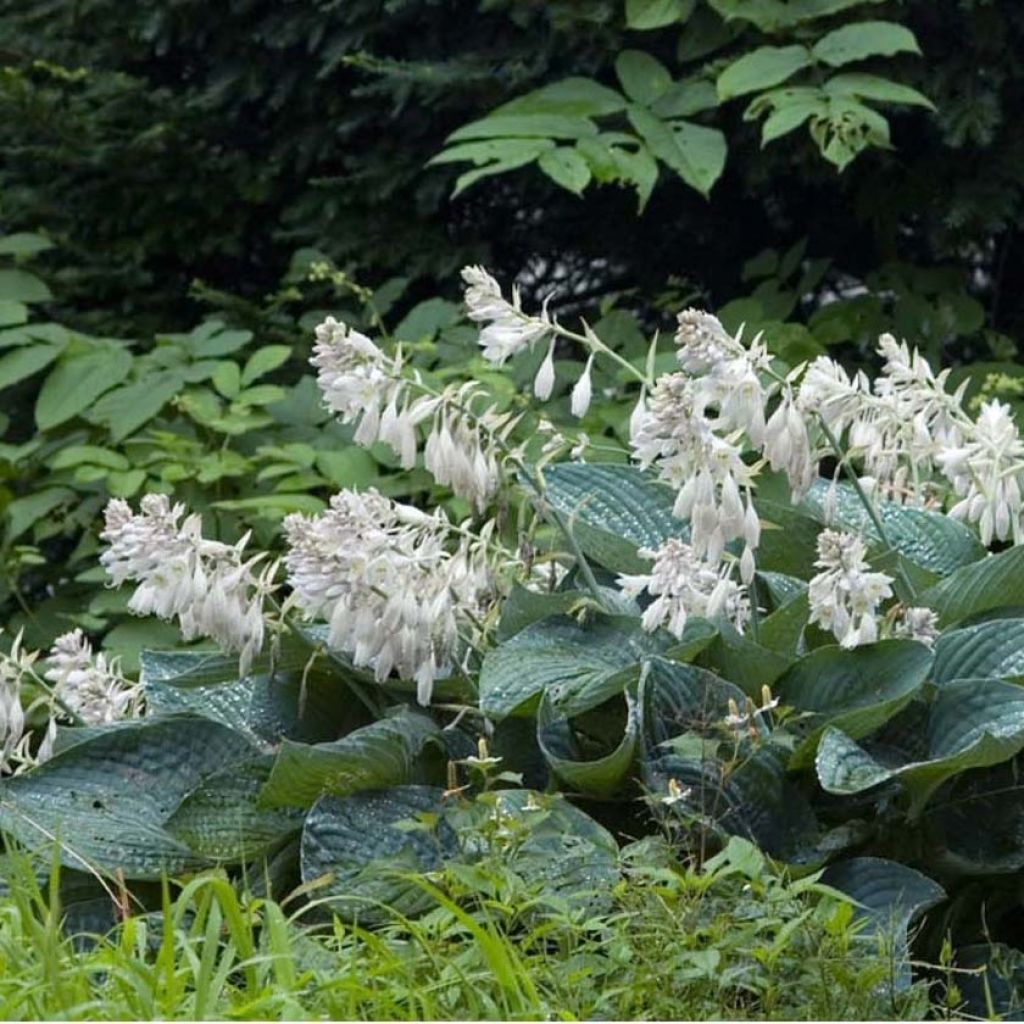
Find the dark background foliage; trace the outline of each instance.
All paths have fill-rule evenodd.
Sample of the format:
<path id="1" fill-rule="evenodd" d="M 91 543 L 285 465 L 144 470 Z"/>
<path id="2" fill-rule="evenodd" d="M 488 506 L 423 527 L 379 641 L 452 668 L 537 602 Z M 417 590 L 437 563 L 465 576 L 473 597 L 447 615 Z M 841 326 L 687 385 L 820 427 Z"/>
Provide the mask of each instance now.
<path id="1" fill-rule="evenodd" d="M 257 299 L 278 284 L 294 249 L 311 245 L 372 281 L 398 273 L 415 279 L 411 298 L 452 291 L 453 272 L 468 259 L 549 287 L 554 275 L 589 297 L 632 287 L 652 296 L 676 278 L 714 306 L 745 292 L 739 270 L 754 254 L 807 238 L 807 255 L 833 261 L 810 302 L 865 280 L 876 294 L 893 290 L 881 268 L 947 268 L 945 278 L 908 286 L 928 306 L 928 290 L 967 290 L 985 306 L 985 327 L 1016 336 L 1024 310 L 1019 231 L 1024 158 L 1017 119 L 1021 106 L 1024 11 L 1013 0 L 913 0 L 870 7 L 868 15 L 904 23 L 916 33 L 925 57 L 900 59 L 900 79 L 928 94 L 939 110 L 893 114 L 893 150 L 871 149 L 838 176 L 805 136 L 792 135 L 762 150 L 757 125 L 742 122 L 740 106 L 716 114 L 731 144 L 726 172 L 707 200 L 664 173 L 642 217 L 629 190 L 603 185 L 578 199 L 529 169 L 489 179 L 452 201 L 453 167 L 423 167 L 452 129 L 543 83 L 575 73 L 609 81 L 615 55 L 626 46 L 646 47 L 671 66 L 679 32 L 636 33 L 625 29 L 621 4 L 612 0 L 319 0 L 307 3 L 228 0 L 213 6 L 200 0 L 6 0 L 0 25 L 1 226 L 6 230 L 47 230 L 59 241 L 57 300 L 81 322 L 122 335 L 193 324 L 198 308 L 188 298 L 191 282 Z M 949 332 L 946 355 L 959 359 L 988 353 L 974 312 L 970 332 Z"/>

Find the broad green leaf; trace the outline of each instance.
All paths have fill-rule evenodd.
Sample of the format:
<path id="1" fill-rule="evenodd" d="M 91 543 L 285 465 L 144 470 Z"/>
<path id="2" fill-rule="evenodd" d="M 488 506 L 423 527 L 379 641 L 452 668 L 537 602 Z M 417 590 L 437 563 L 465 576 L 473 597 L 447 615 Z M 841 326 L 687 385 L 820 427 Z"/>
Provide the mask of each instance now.
<path id="1" fill-rule="evenodd" d="M 93 445 L 71 445 L 59 450 L 46 461 L 49 468 L 56 470 L 76 467 L 85 464 L 100 466 L 114 470 L 126 470 L 130 468 L 130 462 L 124 455 L 111 449 Z"/>
<path id="2" fill-rule="evenodd" d="M 795 657 L 793 653 L 772 649 L 753 639 L 751 628 L 742 635 L 727 623 L 720 623 L 718 633 L 700 659 L 702 663 L 734 683 L 749 696 L 760 702 L 761 687 L 771 685 L 793 665 Z"/>
<path id="3" fill-rule="evenodd" d="M 828 16 L 865 3 L 880 3 L 884 0 L 709 0 L 709 5 L 724 18 L 749 21 L 763 31 L 774 32 L 811 20 Z"/>
<path id="4" fill-rule="evenodd" d="M 773 111 L 765 120 L 762 126 L 762 147 L 800 127 L 810 118 L 824 115 L 828 109 L 827 103 L 819 96 L 796 98 L 791 102 L 778 102 Z M 753 105 L 747 111 L 753 114 Z"/>
<path id="5" fill-rule="evenodd" d="M 725 68 L 719 75 L 716 85 L 719 97 L 723 101 L 752 92 L 766 90 L 787 80 L 799 71 L 812 65 L 811 52 L 802 44 L 783 47 L 761 47 L 744 55 Z"/>
<path id="6" fill-rule="evenodd" d="M 268 345 L 256 350 L 247 360 L 241 374 L 241 385 L 244 389 L 261 377 L 283 365 L 293 355 L 293 349 L 286 345 Z"/>
<path id="7" fill-rule="evenodd" d="M 715 108 L 720 104 L 714 84 L 704 78 L 693 78 L 682 81 L 675 82 L 652 107 L 652 113 L 662 118 L 676 118 L 687 117 Z"/>
<path id="8" fill-rule="evenodd" d="M 271 757 L 263 757 L 236 765 L 224 771 L 208 776 L 184 798 L 164 824 L 168 832 L 198 855 L 220 863 L 245 861 L 267 854 L 300 829 L 304 816 L 301 811 L 257 806 L 257 798 L 270 773 Z"/>
<path id="9" fill-rule="evenodd" d="M 577 150 L 565 146 L 543 152 L 538 161 L 539 168 L 558 185 L 580 196 L 591 179 L 591 171 L 585 159 Z"/>
<path id="10" fill-rule="evenodd" d="M 638 620 L 618 619 L 598 619 L 586 627 L 564 616 L 534 623 L 485 654 L 479 678 L 480 704 L 485 713 L 494 718 L 532 714 L 543 694 L 547 694 L 553 708 L 570 717 L 588 710 L 621 693 L 628 679 L 643 659 L 665 649 L 668 637 L 663 634 L 647 634 L 640 627 Z"/>
<path id="11" fill-rule="evenodd" d="M 211 382 L 219 393 L 226 398 L 233 399 L 237 397 L 241 387 L 241 369 L 238 364 L 230 360 L 223 360 L 218 362 L 211 376 Z"/>
<path id="12" fill-rule="evenodd" d="M 817 539 L 823 525 L 810 516 L 785 504 L 763 499 L 755 499 L 755 505 L 762 527 L 760 542 L 757 552 L 757 563 L 759 570 L 777 573 L 800 579 L 808 579 L 818 572 L 814 564 L 817 557 Z"/>
<path id="13" fill-rule="evenodd" d="M 133 360 L 130 352 L 121 348 L 108 348 L 60 360 L 44 381 L 35 403 L 35 416 L 37 427 L 41 430 L 50 429 L 76 416 L 91 406 L 98 397 L 122 382 L 130 373 Z"/>
<path id="14" fill-rule="evenodd" d="M 675 496 L 670 488 L 634 467 L 620 464 L 584 463 L 563 463 L 548 467 L 544 473 L 546 501 L 560 513 L 585 555 L 611 570 L 626 573 L 647 571 L 651 562 L 636 555 L 639 548 L 655 549 L 668 538 L 688 536 L 687 525 L 671 514 Z"/>
<path id="15" fill-rule="evenodd" d="M 310 745 L 285 739 L 280 746 L 268 780 L 260 798 L 264 805 L 309 807 L 322 795 L 346 796 L 356 792 L 421 781 L 414 777 L 423 766 L 423 756 L 428 745 L 440 749 L 440 730 L 428 716 L 402 708 L 396 715 L 373 722 L 331 742 Z M 438 767 L 444 759 L 439 754 Z"/>
<path id="16" fill-rule="evenodd" d="M 25 324 L 28 319 L 28 307 L 23 303 L 3 299 L 0 303 L 0 328 L 8 328 Z M 3 337 L 0 341 L 0 348 L 12 344 L 18 344 L 15 339 L 18 335 L 14 332 L 3 331 Z"/>
<path id="17" fill-rule="evenodd" d="M 278 493 L 258 496 L 214 502 L 211 507 L 235 511 L 248 511 L 260 514 L 264 518 L 279 520 L 288 514 L 296 512 L 314 515 L 324 511 L 327 506 L 324 500 L 313 495 L 302 493 Z"/>
<path id="18" fill-rule="evenodd" d="M 554 143 L 549 140 L 538 140 L 538 145 L 529 151 L 523 150 L 515 156 L 506 157 L 476 168 L 461 175 L 456 181 L 455 186 L 451 194 L 451 198 L 455 198 L 478 181 L 484 178 L 517 169 L 531 162 L 542 152 L 553 147 Z"/>
<path id="19" fill-rule="evenodd" d="M 122 386 L 108 392 L 100 398 L 88 413 L 88 419 L 107 428 L 114 442 L 123 440 L 158 414 L 164 407 L 184 386 L 184 377 L 177 371 L 168 371 Z"/>
<path id="20" fill-rule="evenodd" d="M 487 117 L 462 126 L 448 136 L 447 142 L 452 143 L 478 139 L 496 139 L 500 140 L 523 139 L 576 139 L 584 136 L 597 134 L 597 126 L 587 117 L 546 114 L 509 114 L 493 113 Z"/>
<path id="21" fill-rule="evenodd" d="M 141 656 L 141 679 L 150 711 L 160 713 L 187 711 L 214 719 L 249 737 L 255 743 L 277 743 L 283 736 L 313 743 L 335 738 L 341 732 L 366 723 L 367 714 L 349 690 L 344 677 L 323 660 L 313 662 L 309 669 L 311 649 L 301 642 L 285 642 L 276 661 L 265 654 L 256 660 L 250 675 L 239 680 L 237 659 L 214 652 L 174 651 L 144 651 Z"/>
<path id="22" fill-rule="evenodd" d="M 615 61 L 616 73 L 626 95 L 633 101 L 644 106 L 649 106 L 659 99 L 668 89 L 672 80 L 671 75 L 661 62 L 646 52 L 630 49 L 620 52 Z"/>
<path id="23" fill-rule="evenodd" d="M 823 883 L 844 893 L 859 905 L 866 929 L 870 935 L 896 935 L 905 942 L 907 928 L 918 916 L 946 898 L 946 894 L 940 885 L 921 873 L 900 863 L 875 857 L 859 857 L 840 862 L 827 868 L 822 877 Z"/>
<path id="24" fill-rule="evenodd" d="M 455 324 L 461 318 L 461 307 L 452 302 L 436 297 L 419 303 L 401 320 L 392 333 L 397 340 L 416 342 L 426 338 L 433 338 L 442 330 Z"/>
<path id="25" fill-rule="evenodd" d="M 627 715 L 622 737 L 614 748 L 597 755 L 583 750 L 569 718 L 555 710 L 546 695 L 542 698 L 537 717 L 537 738 L 538 744 L 552 772 L 573 791 L 600 799 L 612 797 L 621 789 L 634 760 L 638 736 L 639 716 L 636 700 L 626 693 Z"/>
<path id="26" fill-rule="evenodd" d="M 757 642 L 768 650 L 787 656 L 795 656 L 799 653 L 803 640 L 803 635 L 809 619 L 809 606 L 806 592 L 800 592 L 758 623 Z"/>
<path id="27" fill-rule="evenodd" d="M 935 661 L 932 675 L 935 682 L 940 685 L 959 679 L 978 677 L 1011 678 L 1024 677 L 1024 619 L 1014 618 L 993 620 L 947 632 L 939 637 L 935 645 Z"/>
<path id="28" fill-rule="evenodd" d="M 458 857 L 459 849 L 455 833 L 442 816 L 445 808 L 441 789 L 422 786 L 401 786 L 343 797 L 326 796 L 317 801 L 306 820 L 301 839 L 301 870 L 303 883 L 319 882 L 316 897 L 329 900 L 330 909 L 341 917 L 367 925 L 389 922 L 397 915 L 412 916 L 429 908 L 433 901 L 419 886 L 401 875 L 438 871 L 447 859 Z"/>
<path id="29" fill-rule="evenodd" d="M 823 86 L 824 92 L 839 96 L 850 96 L 882 103 L 887 102 L 908 105 L 914 105 L 934 109 L 934 105 L 926 96 L 909 86 L 874 75 L 865 73 L 842 73 L 831 78 Z"/>
<path id="30" fill-rule="evenodd" d="M 65 487 L 49 487 L 9 502 L 4 512 L 7 523 L 5 534 L 7 541 L 15 540 L 55 509 L 74 497 L 74 492 Z"/>
<path id="31" fill-rule="evenodd" d="M 897 761 L 897 751 L 887 747 L 883 762 L 838 728 L 830 728 L 822 738 L 816 759 L 818 777 L 823 788 L 832 793 L 853 794 L 891 780 L 899 780 L 911 796 L 910 816 L 915 818 L 936 788 L 949 778 L 964 771 L 990 766 L 1007 760 L 1024 748 L 1024 689 L 1001 680 L 960 680 L 941 689 L 929 711 L 927 722 L 927 753 L 924 759 Z"/>
<path id="32" fill-rule="evenodd" d="M 943 627 L 1000 607 L 1024 604 L 1024 546 L 1019 546 L 995 555 L 990 555 L 956 570 L 920 596 L 920 603 L 937 611 Z"/>
<path id="33" fill-rule="evenodd" d="M 20 257 L 29 256 L 54 248 L 53 242 L 43 236 L 35 233 L 21 232 L 0 236 L 0 255 L 4 255 Z"/>
<path id="34" fill-rule="evenodd" d="M 502 604 L 496 638 L 499 643 L 503 643 L 529 625 L 540 620 L 557 616 L 569 616 L 576 608 L 593 605 L 593 597 L 583 591 L 575 590 L 544 592 L 527 589 L 516 581 Z"/>
<path id="35" fill-rule="evenodd" d="M 874 56 L 891 56 L 903 52 L 921 54 L 914 33 L 900 24 L 884 21 L 865 21 L 845 25 L 828 33 L 816 42 L 812 49 L 814 59 L 835 67 Z"/>
<path id="36" fill-rule="evenodd" d="M 44 281 L 32 273 L 19 269 L 0 269 L 0 301 L 8 301 L 26 303 L 42 302 L 49 301 L 53 296 Z"/>
<path id="37" fill-rule="evenodd" d="M 875 644 L 848 650 L 833 646 L 818 648 L 796 662 L 790 670 L 775 683 L 774 690 L 785 704 L 812 715 L 805 726 L 808 731 L 790 760 L 793 769 L 811 765 L 822 733 L 827 726 L 834 726 L 856 739 L 866 735 L 892 718 L 918 693 L 931 668 L 933 655 L 924 645 L 908 640 L 887 640 Z"/>
<path id="38" fill-rule="evenodd" d="M 50 344 L 42 344 L 19 348 L 0 357 L 0 391 L 35 374 L 56 360 L 61 353 L 63 347 Z"/>
<path id="39" fill-rule="evenodd" d="M 567 117 L 604 117 L 624 109 L 627 103 L 621 94 L 591 79 L 582 77 L 571 77 L 550 84 L 504 104 L 492 112 L 492 116 L 509 114 L 524 115 L 539 115 L 543 114 Z"/>
<path id="40" fill-rule="evenodd" d="M 49 848 L 55 835 L 60 843 L 62 864 L 88 871 L 122 872 L 126 879 L 159 879 L 163 873 L 178 875 L 210 864 L 167 832 L 164 823 L 183 798 L 208 776 L 251 758 L 254 752 L 247 739 L 222 724 L 193 716 L 179 715 L 126 722 L 109 728 L 82 743 L 74 744 L 29 773 L 5 781 L 0 789 L 0 828 L 26 846 Z"/>
<path id="41" fill-rule="evenodd" d="M 727 148 L 724 135 L 718 130 L 683 121 L 663 121 L 644 107 L 634 104 L 626 111 L 630 122 L 643 139 L 651 153 L 679 175 L 686 183 L 707 197 L 711 187 L 721 174 L 725 160 Z"/>
<path id="42" fill-rule="evenodd" d="M 695 0 L 626 0 L 625 11 L 627 28 L 637 31 L 645 31 L 660 28 L 686 20 L 695 9 Z"/>

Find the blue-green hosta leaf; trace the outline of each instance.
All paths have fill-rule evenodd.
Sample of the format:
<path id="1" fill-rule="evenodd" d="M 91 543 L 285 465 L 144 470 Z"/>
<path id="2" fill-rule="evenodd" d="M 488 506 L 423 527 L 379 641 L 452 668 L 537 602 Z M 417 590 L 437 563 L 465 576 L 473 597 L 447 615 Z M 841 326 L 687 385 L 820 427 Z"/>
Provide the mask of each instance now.
<path id="1" fill-rule="evenodd" d="M 164 825 L 184 797 L 210 775 L 252 758 L 256 752 L 247 739 L 222 724 L 189 714 L 131 721 L 111 727 L 85 741 L 68 747 L 38 768 L 0 784 L 0 828 L 27 847 L 50 847 L 55 836 L 60 840 L 62 864 L 90 871 L 100 870 L 110 874 L 120 870 L 127 879 L 159 879 L 163 873 L 178 874 L 208 866 L 210 862 L 174 837 Z"/>
<path id="2" fill-rule="evenodd" d="M 256 660 L 248 677 L 238 678 L 238 660 L 215 652 L 170 651 L 144 651 L 141 656 L 141 680 L 150 710 L 160 713 L 190 711 L 221 722 L 246 735 L 255 743 L 275 742 L 283 736 L 313 742 L 329 739 L 369 720 L 366 713 L 347 687 L 342 674 L 333 672 L 325 658 L 306 671 L 311 652 L 305 645 L 289 641 L 282 644 L 279 658 L 272 662 L 267 653 Z"/>
<path id="3" fill-rule="evenodd" d="M 248 860 L 267 854 L 300 829 L 304 814 L 294 809 L 270 808 L 258 805 L 257 799 L 270 774 L 272 757 L 264 756 L 206 777 L 198 787 L 186 796 L 164 824 L 167 831 L 197 854 L 220 863 L 230 863 Z"/>
<path id="4" fill-rule="evenodd" d="M 788 505 L 768 500 L 755 499 L 755 506 L 762 524 L 761 540 L 757 553 L 757 564 L 759 570 L 806 580 L 818 572 L 814 564 L 817 557 L 817 538 L 822 529 L 822 524 L 811 516 Z"/>
<path id="5" fill-rule="evenodd" d="M 916 816 L 939 785 L 960 772 L 1002 763 L 1024 748 L 1024 688 L 992 679 L 970 679 L 951 683 L 940 689 L 927 717 L 927 756 L 898 762 L 893 749 L 888 749 L 884 761 L 878 759 L 839 728 L 829 728 L 822 737 L 815 762 L 819 781 L 825 790 L 838 794 L 858 793 L 890 780 L 899 780 L 911 797 L 911 816 Z"/>
<path id="6" fill-rule="evenodd" d="M 1024 604 L 1024 546 L 1019 546 L 995 555 L 990 555 L 956 570 L 921 596 L 920 603 L 929 606 L 937 612 L 944 627 L 1001 607 Z"/>
<path id="7" fill-rule="evenodd" d="M 666 634 L 648 634 L 641 629 L 638 619 L 598 619 L 587 626 L 566 617 L 557 617 L 533 623 L 485 655 L 479 679 L 481 709 L 492 718 L 531 714 L 545 691 L 554 708 L 569 716 L 579 714 L 621 693 L 630 677 L 635 675 L 641 660 L 665 650 L 671 638 Z"/>
<path id="8" fill-rule="evenodd" d="M 905 506 L 890 502 L 878 502 L 878 513 L 888 539 L 895 549 L 916 565 L 941 576 L 945 576 L 984 557 L 985 551 L 974 534 L 963 524 L 937 512 Z M 881 543 L 881 538 L 851 484 L 842 482 L 836 486 L 834 527 L 864 534 L 875 547 Z M 814 482 L 800 506 L 820 522 L 825 523 L 824 504 L 831 483 L 820 479 Z"/>
<path id="9" fill-rule="evenodd" d="M 933 680 L 940 685 L 954 680 L 973 677 L 1014 678 L 1024 676 L 1024 619 L 997 619 L 946 632 L 936 641 Z"/>
<path id="10" fill-rule="evenodd" d="M 868 934 L 896 935 L 905 941 L 907 927 L 920 915 L 946 898 L 946 893 L 940 885 L 922 873 L 897 862 L 875 857 L 859 857 L 840 862 L 827 868 L 822 877 L 822 882 L 844 893 L 859 905 Z"/>
<path id="11" fill-rule="evenodd" d="M 834 646 L 818 648 L 798 661 L 774 686 L 782 702 L 812 716 L 806 723 L 807 732 L 792 758 L 791 767 L 798 768 L 811 764 L 823 730 L 831 725 L 855 738 L 865 736 L 896 715 L 919 691 L 931 668 L 932 656 L 927 647 L 911 640 L 887 640 L 876 644 L 847 650 Z"/>
<path id="12" fill-rule="evenodd" d="M 322 795 L 346 796 L 356 792 L 421 781 L 414 777 L 425 768 L 424 757 L 428 746 L 437 750 L 436 767 L 440 773 L 443 768 L 439 728 L 428 716 L 402 708 L 394 715 L 366 725 L 333 742 L 312 745 L 285 740 L 281 744 L 268 780 L 261 794 L 261 803 L 271 806 L 290 806 L 309 807 Z"/>
<path id="13" fill-rule="evenodd" d="M 671 489 L 635 467 L 621 464 L 583 463 L 564 463 L 548 467 L 544 472 L 546 500 L 564 519 L 586 556 L 613 571 L 627 573 L 646 572 L 651 562 L 636 555 L 639 548 L 656 548 L 670 537 L 688 537 L 687 525 L 671 514 L 675 498 Z"/>
<path id="14" fill-rule="evenodd" d="M 542 698 L 537 717 L 537 742 L 551 770 L 560 780 L 574 791 L 598 798 L 609 798 L 621 790 L 634 760 L 638 736 L 639 717 L 637 701 L 627 692 L 626 696 L 627 712 L 622 738 L 613 749 L 601 752 L 597 757 L 582 750 L 569 718 L 554 709 L 546 695 Z"/>
<path id="15" fill-rule="evenodd" d="M 1024 1018 L 1024 955 L 1020 950 L 1002 943 L 983 943 L 957 948 L 955 966 L 962 973 L 957 974 L 957 987 L 965 1001 L 958 1012 L 972 1015 L 978 1019 L 1014 1021 Z"/>
<path id="16" fill-rule="evenodd" d="M 707 648 L 701 659 L 702 663 L 741 688 L 747 695 L 760 701 L 761 688 L 765 685 L 770 686 L 794 664 L 795 654 L 769 648 L 753 639 L 752 630 L 748 627 L 746 633 L 741 634 L 725 622 L 719 624 L 719 634 Z M 772 613 L 773 623 L 767 638 L 772 641 L 774 634 L 782 634 L 781 619 L 774 619 L 779 613 Z"/>
<path id="17" fill-rule="evenodd" d="M 306 819 L 301 842 L 301 875 L 304 883 L 320 882 L 316 895 L 330 900 L 331 909 L 341 917 L 365 924 L 384 923 L 400 915 L 414 915 L 428 909 L 433 901 L 415 882 L 402 876 L 435 871 L 460 854 L 455 833 L 443 817 L 445 806 L 441 788 L 421 786 L 399 786 L 342 797 L 326 796 L 317 801 Z"/>

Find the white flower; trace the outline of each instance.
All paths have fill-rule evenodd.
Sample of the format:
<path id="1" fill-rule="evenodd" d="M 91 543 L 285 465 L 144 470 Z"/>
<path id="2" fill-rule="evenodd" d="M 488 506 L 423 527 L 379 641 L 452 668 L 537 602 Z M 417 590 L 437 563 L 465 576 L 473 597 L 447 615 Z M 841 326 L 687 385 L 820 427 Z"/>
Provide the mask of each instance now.
<path id="1" fill-rule="evenodd" d="M 787 387 L 782 400 L 768 421 L 764 433 L 763 453 L 774 471 L 785 470 L 795 502 L 807 491 L 814 479 L 816 468 L 816 461 L 812 455 L 806 422 L 796 404 L 791 389 Z"/>
<path id="2" fill-rule="evenodd" d="M 551 396 L 555 381 L 554 356 L 555 343 L 553 339 L 547 353 L 536 375 L 534 382 L 534 395 L 542 401 L 547 401 Z"/>
<path id="3" fill-rule="evenodd" d="M 490 597 L 494 580 L 485 555 L 492 525 L 484 528 L 477 538 L 454 530 L 440 511 L 431 517 L 414 508 L 397 504 L 371 490 L 364 492 L 345 491 L 333 496 L 329 510 L 311 519 L 297 514 L 287 517 L 284 524 L 290 550 L 284 559 L 297 604 L 310 617 L 321 617 L 329 623 L 329 646 L 350 655 L 355 666 L 371 667 L 380 682 L 393 672 L 416 683 L 419 703 L 428 704 L 435 679 L 450 672 L 458 652 L 460 628 L 480 613 Z"/>
<path id="4" fill-rule="evenodd" d="M 710 618 L 724 617 L 741 631 L 749 615 L 749 603 L 743 587 L 728 577 L 728 568 L 719 569 L 700 559 L 693 547 L 677 538 L 670 538 L 656 550 L 641 549 L 639 554 L 654 561 L 650 574 L 620 575 L 617 580 L 624 595 L 632 599 L 644 591 L 656 599 L 643 612 L 642 623 L 644 630 L 653 631 L 662 625 L 677 638 L 681 637 L 688 617 L 694 615 Z"/>
<path id="5" fill-rule="evenodd" d="M 571 413 L 578 418 L 582 418 L 588 411 L 592 396 L 592 385 L 591 376 L 594 356 L 592 353 L 588 358 L 583 372 L 573 388 L 571 395 Z"/>
<path id="6" fill-rule="evenodd" d="M 809 621 L 831 631 L 843 647 L 850 648 L 878 640 L 876 609 L 879 603 L 892 595 L 892 577 L 883 573 L 871 572 L 865 558 L 865 545 L 860 536 L 827 529 L 818 536 L 818 559 L 814 564 L 824 570 L 810 580 L 808 591 L 810 610 Z"/>
<path id="7" fill-rule="evenodd" d="M 922 607 L 904 607 L 894 625 L 892 635 L 898 637 L 904 637 L 918 641 L 931 647 L 940 634 L 938 626 L 939 616 L 933 609 Z"/>
<path id="8" fill-rule="evenodd" d="M 79 628 L 56 638 L 47 660 L 48 667 L 44 677 L 54 684 L 54 690 L 68 708 L 76 713 L 88 724 L 103 724 L 127 717 L 136 717 L 141 713 L 142 695 L 141 687 L 126 680 L 121 673 L 116 659 L 109 663 L 103 653 L 94 654 L 91 645 Z"/>
<path id="9" fill-rule="evenodd" d="M 127 606 L 137 615 L 154 614 L 163 619 L 177 618 L 185 641 L 204 636 L 216 640 L 226 652 L 239 652 L 239 674 L 246 675 L 264 640 L 263 598 L 272 591 L 276 563 L 257 574 L 255 568 L 264 555 L 242 560 L 248 534 L 233 546 L 202 538 L 200 516 L 193 514 L 178 524 L 185 510 L 179 503 L 172 507 L 166 495 L 148 494 L 142 498 L 138 515 L 123 499 L 111 499 L 105 510 L 106 524 L 100 536 L 110 544 L 99 559 L 116 587 L 129 580 L 138 584 Z"/>
<path id="10" fill-rule="evenodd" d="M 678 327 L 674 340 L 678 348 L 677 359 L 682 369 L 691 374 L 703 374 L 725 361 L 743 354 L 743 348 L 729 335 L 716 317 L 704 311 L 689 308 L 677 314 Z"/>
<path id="11" fill-rule="evenodd" d="M 943 472 L 952 483 L 955 493 L 962 499 L 948 511 L 951 517 L 977 523 L 982 542 L 987 546 L 995 539 L 1004 540 L 1011 536 L 1015 545 L 1024 539 L 1024 514 L 1022 510 L 1022 492 L 1024 488 L 1024 446 L 1009 407 L 995 400 L 983 404 L 976 422 L 961 445 L 940 452 L 936 458 Z"/>
<path id="12" fill-rule="evenodd" d="M 17 774 L 48 759 L 52 754 L 56 728 L 51 698 L 46 694 L 40 694 L 25 709 L 23 689 L 24 682 L 35 676 L 34 665 L 39 656 L 38 652 L 24 650 L 20 631 L 7 654 L 0 651 L 0 772 Z M 31 750 L 34 732 L 25 730 L 27 719 L 36 709 L 49 705 L 49 719 L 42 739 L 37 746 L 34 755 Z"/>
<path id="13" fill-rule="evenodd" d="M 518 288 L 513 287 L 511 303 L 502 296 L 500 285 L 483 267 L 467 266 L 462 271 L 462 278 L 466 285 L 464 297 L 470 319 L 487 325 L 480 332 L 479 341 L 484 359 L 500 365 L 516 354 L 531 347 L 538 341 L 548 336 L 552 330 L 552 324 L 545 308 L 540 317 L 533 317 L 523 312 Z"/>
<path id="14" fill-rule="evenodd" d="M 817 414 L 831 430 L 838 435 L 853 421 L 870 391 L 869 381 L 862 373 L 858 373 L 852 380 L 843 368 L 829 357 L 821 356 L 810 363 L 802 379 L 797 400 L 797 409 L 808 414 Z"/>

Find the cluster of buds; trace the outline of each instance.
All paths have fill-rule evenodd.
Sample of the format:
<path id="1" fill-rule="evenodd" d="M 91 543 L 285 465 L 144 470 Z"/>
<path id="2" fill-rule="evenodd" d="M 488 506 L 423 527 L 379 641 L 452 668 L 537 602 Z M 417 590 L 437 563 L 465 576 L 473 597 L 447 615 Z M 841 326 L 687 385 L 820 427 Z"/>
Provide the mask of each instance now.
<path id="1" fill-rule="evenodd" d="M 249 538 L 248 534 L 233 546 L 202 537 L 200 516 L 192 514 L 179 523 L 185 513 L 184 505 L 171 503 L 165 494 L 148 494 L 142 498 L 138 514 L 122 499 L 111 499 L 105 510 L 105 527 L 100 536 L 109 544 L 99 559 L 116 587 L 128 581 L 138 584 L 127 606 L 137 615 L 154 614 L 165 620 L 177 619 L 185 641 L 204 636 L 215 640 L 225 651 L 239 653 L 239 674 L 246 675 L 264 642 L 263 600 L 274 589 L 275 563 L 258 570 L 264 553 L 246 559 L 243 554 Z"/>
<path id="2" fill-rule="evenodd" d="M 94 653 L 91 644 L 79 628 L 57 637 L 51 649 L 44 678 L 53 684 L 53 692 L 60 697 L 65 707 L 79 716 L 85 724 L 97 725 L 137 716 L 142 713 L 143 695 L 141 686 L 126 679 L 121 672 L 118 659 L 108 660 L 102 652 Z"/>

